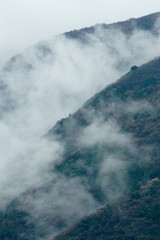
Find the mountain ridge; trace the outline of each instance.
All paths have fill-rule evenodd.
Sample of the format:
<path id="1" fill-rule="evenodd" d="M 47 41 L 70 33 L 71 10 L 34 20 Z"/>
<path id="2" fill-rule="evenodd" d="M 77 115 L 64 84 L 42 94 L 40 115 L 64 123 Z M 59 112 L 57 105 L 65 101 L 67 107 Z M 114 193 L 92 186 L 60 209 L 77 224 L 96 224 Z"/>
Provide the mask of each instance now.
<path id="1" fill-rule="evenodd" d="M 66 36 L 70 38 L 77 39 L 75 38 L 82 39 L 83 39 L 84 35 L 87 34 L 92 34 L 95 32 L 95 28 L 101 26 L 105 29 L 109 29 L 120 28 L 124 33 L 131 34 L 135 27 L 138 29 L 145 30 L 153 30 L 153 27 L 155 23 L 159 17 L 160 16 L 160 12 L 155 12 L 157 13 L 148 14 L 142 17 L 135 18 L 131 18 L 128 20 L 121 21 L 114 23 L 107 24 L 105 23 L 96 24 L 96 25 L 90 27 L 84 28 L 77 30 L 75 30 L 65 33 Z"/>
<path id="2" fill-rule="evenodd" d="M 102 23 L 94 25 L 93 26 L 70 31 L 56 36 L 56 37 L 65 36 L 68 38 L 73 39 L 84 42 L 86 42 L 88 37 L 87 34 L 88 34 L 92 35 L 97 27 L 101 27 L 105 30 L 106 29 L 110 30 L 113 29 L 118 29 L 124 33 L 127 34 L 131 34 L 134 29 L 148 31 L 153 31 L 151 32 L 157 34 L 157 30 L 154 28 L 156 22 L 160 16 L 160 12 L 155 12 L 155 13 L 144 15 L 146 16 L 136 18 L 132 18 L 128 20 L 121 21 L 114 23 L 106 24 L 108 23 Z M 45 47 L 44 43 L 47 41 L 43 40 L 33 45 L 34 46 L 38 45 L 39 46 L 39 50 L 42 51 L 42 57 L 46 55 L 50 54 L 50 49 L 46 47 Z M 6 65 L 4 68 L 8 71 L 14 63 L 21 58 L 20 54 L 16 54 L 8 60 Z M 32 69 L 32 65 L 30 63 L 26 63 L 26 68 L 31 69 Z M 26 50 L 31 48 L 32 46 L 31 46 L 26 49 Z"/>
<path id="3" fill-rule="evenodd" d="M 61 231 L 71 225 L 76 221 L 79 221 L 81 216 L 85 216 L 84 210 L 88 208 L 92 212 L 109 202 L 116 203 L 116 199 L 121 199 L 121 203 L 128 204 L 129 209 L 134 206 L 137 207 L 136 202 L 140 203 L 141 189 L 151 182 L 157 191 L 159 189 L 154 180 L 159 178 L 160 164 L 159 158 L 160 154 L 159 141 L 160 143 L 160 126 L 159 122 L 160 114 L 160 62 L 159 57 L 139 67 L 133 65 L 128 73 L 123 76 L 115 83 L 111 84 L 84 103 L 82 107 L 67 118 L 62 119 L 44 136 L 51 142 L 57 139 L 64 148 L 64 152 L 60 157 L 60 161 L 50 163 L 48 173 L 53 175 L 53 179 L 38 188 L 34 187 L 26 191 L 11 202 L 7 207 L 5 211 L 0 213 L 0 238 L 3 240 L 30 240 L 51 238 L 48 234 L 54 235 L 57 231 Z M 21 56 L 18 61 L 22 64 L 22 69 L 19 69 L 19 65 L 14 65 L 17 60 L 13 58 L 13 62 L 5 70 L 8 74 L 15 67 L 17 71 L 21 71 L 25 75 L 28 71 L 32 71 L 32 65 L 24 65 Z M 149 200 L 151 205 L 147 205 L 146 212 L 142 213 L 139 217 L 145 218 L 146 216 L 152 219 L 154 224 L 155 211 L 158 207 L 152 207 L 152 197 L 150 195 Z M 50 52 L 42 46 L 36 56 L 42 62 Z M 151 31 L 155 20 L 154 14 L 151 14 L 149 19 L 152 19 L 151 24 L 145 23 L 147 16 L 141 18 L 142 26 L 146 24 Z M 72 34 L 68 37 L 77 37 L 79 41 L 87 39 L 86 30 L 80 31 L 80 35 Z M 41 200 L 43 205 L 43 199 L 45 203 L 43 213 L 37 216 L 32 207 L 38 207 L 41 213 Z M 89 223 L 88 226 L 91 228 L 89 232 L 95 240 L 94 229 L 96 226 Z M 120 226 L 118 230 L 121 240 L 126 229 Z M 116 213 L 113 208 L 107 205 L 108 211 L 117 217 Z M 157 204 L 157 198 L 156 191 L 154 191 L 153 203 Z M 148 204 L 148 199 L 142 194 L 142 202 Z M 129 34 L 131 33 L 127 23 L 124 28 Z M 79 235 L 73 236 L 72 234 L 72 239 L 79 239 Z M 146 232 L 141 238 L 146 240 Z M 102 224 L 100 216 L 98 226 Z M 114 233 L 111 239 L 116 240 Z M 135 236 L 130 236 L 131 240 L 135 239 Z M 115 219 L 111 219 L 112 226 Z M 131 204 L 126 201 L 130 198 Z M 93 224 L 95 215 L 93 214 L 91 218 L 93 217 Z M 102 214 L 103 217 L 103 210 L 99 210 Z M 84 220 L 88 221 L 90 216 Z M 150 191 L 145 195 L 149 196 Z M 108 223 L 104 220 L 104 225 Z M 159 16 L 160 12 L 155 15 Z M 55 198 L 59 199 L 54 202 Z"/>

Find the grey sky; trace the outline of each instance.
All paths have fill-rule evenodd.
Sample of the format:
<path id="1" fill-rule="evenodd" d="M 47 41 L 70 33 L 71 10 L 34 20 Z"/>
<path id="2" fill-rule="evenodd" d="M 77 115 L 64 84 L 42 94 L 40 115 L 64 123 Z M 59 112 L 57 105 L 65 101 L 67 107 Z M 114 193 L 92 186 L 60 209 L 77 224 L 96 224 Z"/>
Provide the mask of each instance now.
<path id="1" fill-rule="evenodd" d="M 55 35 L 70 30 L 92 25 L 103 22 L 108 23 L 124 20 L 133 17 L 138 17 L 155 12 L 160 11 L 160 0 L 114 0 L 110 1 L 106 0 L 0 0 L 0 49 L 1 59 L 13 53 L 20 51 L 38 41 L 50 38 Z"/>

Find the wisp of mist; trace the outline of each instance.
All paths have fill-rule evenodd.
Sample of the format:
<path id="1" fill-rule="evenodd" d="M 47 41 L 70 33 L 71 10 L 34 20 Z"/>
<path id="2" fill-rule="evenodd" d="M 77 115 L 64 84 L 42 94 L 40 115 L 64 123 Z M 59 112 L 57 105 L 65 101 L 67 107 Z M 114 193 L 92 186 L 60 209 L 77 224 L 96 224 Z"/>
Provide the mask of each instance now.
<path id="1" fill-rule="evenodd" d="M 49 211 L 50 207 L 64 213 L 71 218 L 75 215 L 77 219 L 82 216 L 91 212 L 98 206 L 91 196 L 81 184 L 78 178 L 75 182 L 65 179 L 60 179 L 54 174 L 52 175 L 51 167 L 60 159 L 63 153 L 63 143 L 56 141 L 50 142 L 41 137 L 60 119 L 67 116 L 77 110 L 86 100 L 109 84 L 114 82 L 122 75 L 129 71 L 132 65 L 140 65 L 152 59 L 160 54 L 160 40 L 159 35 L 153 35 L 149 32 L 139 30 L 135 30 L 129 37 L 117 29 L 107 30 L 97 27 L 94 34 L 86 36 L 88 39 L 86 45 L 76 40 L 70 39 L 62 35 L 48 41 L 41 42 L 13 58 L 2 67 L 0 71 L 0 143 L 1 147 L 0 156 L 0 206 L 2 211 L 13 200 L 29 189 L 41 187 L 55 178 L 56 182 L 50 194 L 47 207 L 45 204 L 47 201 L 46 196 L 42 195 L 44 199 L 35 199 L 35 202 L 26 205 L 32 207 L 39 217 L 45 211 Z M 113 159 L 104 163 L 109 168 L 113 163 Z M 109 132 L 110 134 L 115 132 L 114 126 L 110 125 Z M 61 189 L 65 189 L 62 202 L 61 198 L 62 194 Z M 87 201 L 86 207 L 81 203 Z M 101 176 L 105 177 L 102 171 Z M 102 141 L 104 136 L 102 131 Z M 116 158 L 115 167 L 118 160 Z M 95 135 L 93 140 L 96 141 Z"/>

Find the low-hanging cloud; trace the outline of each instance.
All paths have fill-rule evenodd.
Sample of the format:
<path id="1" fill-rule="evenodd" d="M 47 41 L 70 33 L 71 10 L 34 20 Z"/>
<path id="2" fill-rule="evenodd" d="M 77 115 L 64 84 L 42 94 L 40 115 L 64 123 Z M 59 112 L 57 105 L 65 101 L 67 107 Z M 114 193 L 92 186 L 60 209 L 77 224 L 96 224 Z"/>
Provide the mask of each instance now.
<path id="1" fill-rule="evenodd" d="M 131 119 L 129 120 L 133 121 L 133 116 L 137 114 L 147 114 L 151 115 L 157 110 L 154 106 L 145 100 L 139 101 L 132 101 L 124 102 L 118 101 L 109 103 L 106 110 L 106 106 L 101 102 L 101 106 L 102 112 L 101 116 L 94 111 L 90 112 L 89 121 L 91 123 L 82 129 L 78 138 L 78 147 L 81 147 L 85 149 L 88 148 L 92 151 L 96 148 L 96 155 L 98 152 L 98 164 L 94 165 L 94 160 L 92 163 L 92 167 L 97 169 L 98 173 L 97 177 L 95 180 L 98 185 L 101 189 L 107 201 L 112 201 L 123 195 L 127 193 L 130 186 L 129 185 L 128 171 L 135 162 L 139 167 L 145 163 L 143 162 L 148 163 L 151 159 L 150 154 L 151 148 L 148 146 L 141 146 L 136 143 L 133 132 L 131 133 L 127 132 L 122 128 L 121 124 L 118 120 L 124 115 L 125 116 L 130 115 Z"/>
<path id="2" fill-rule="evenodd" d="M 125 153 L 136 155 L 137 151 L 132 135 L 128 134 L 121 130 L 120 126 L 116 123 L 115 119 L 110 119 L 106 121 L 103 119 L 98 119 L 97 117 L 93 117 L 92 123 L 83 130 L 79 139 L 79 145 L 83 147 L 92 147 L 101 146 L 100 152 L 104 152 L 101 157 L 98 176 L 97 181 L 103 192 L 106 197 L 106 199 L 111 200 L 115 199 L 124 193 L 128 186 L 125 180 L 125 175 L 128 167 L 130 163 L 126 159 Z M 121 107 L 121 111 L 124 111 L 124 104 L 122 109 Z"/>
<path id="3" fill-rule="evenodd" d="M 3 210 L 7 204 L 30 189 L 40 188 L 56 178 L 56 182 L 47 197 L 44 193 L 35 197 L 31 197 L 31 201 L 26 202 L 26 210 L 33 208 L 36 213 L 33 215 L 42 216 L 47 211 L 53 208 L 58 210 L 58 214 L 65 213 L 69 222 L 73 222 L 73 215 L 76 215 L 75 219 L 89 213 L 98 206 L 97 203 L 87 191 L 87 187 L 78 179 L 74 181 L 67 179 L 59 179 L 52 171 L 54 164 L 61 158 L 64 149 L 62 143 L 55 141 L 49 142 L 45 139 L 41 138 L 56 122 L 60 118 L 67 116 L 78 108 L 90 97 L 107 85 L 115 81 L 123 74 L 129 70 L 132 65 L 138 65 L 148 61 L 160 54 L 160 40 L 159 35 L 153 35 L 149 32 L 139 30 L 135 30 L 131 36 L 127 36 L 119 30 L 115 29 L 111 30 L 105 30 L 97 26 L 95 34 L 86 36 L 88 44 L 84 44 L 78 41 L 61 36 L 46 42 L 42 42 L 28 49 L 20 55 L 13 58 L 0 70 L 0 142 L 1 146 L 0 157 L 0 204 Z M 133 147 L 132 142 L 128 136 L 124 135 L 116 124 L 109 122 L 107 126 L 98 120 L 86 129 L 83 134 L 85 145 L 105 142 L 107 144 L 113 143 L 118 145 Z M 108 176 L 111 168 L 117 174 L 117 165 L 121 170 L 124 165 L 124 159 L 114 155 L 104 159 L 102 168 L 107 170 L 100 172 L 100 178 L 106 180 L 101 182 L 109 183 Z M 67 189 L 63 194 L 65 201 L 60 201 L 62 196 L 61 189 Z M 123 174 L 118 177 L 120 183 L 123 185 Z M 104 131 L 108 132 L 111 138 L 105 138 Z M 135 111 L 136 107 L 132 104 L 128 109 Z M 94 135 L 87 141 L 89 134 Z M 108 188 L 103 183 L 103 189 Z M 87 202 L 86 208 L 82 203 Z M 44 205 L 49 201 L 48 206 Z"/>
<path id="4" fill-rule="evenodd" d="M 79 144 L 83 146 L 92 146 L 98 144 L 112 145 L 124 147 L 128 146 L 131 141 L 130 137 L 125 134 L 122 133 L 119 127 L 113 119 L 109 120 L 106 122 L 103 121 L 105 120 L 96 119 L 93 123 L 83 130 L 83 131 L 79 139 Z"/>

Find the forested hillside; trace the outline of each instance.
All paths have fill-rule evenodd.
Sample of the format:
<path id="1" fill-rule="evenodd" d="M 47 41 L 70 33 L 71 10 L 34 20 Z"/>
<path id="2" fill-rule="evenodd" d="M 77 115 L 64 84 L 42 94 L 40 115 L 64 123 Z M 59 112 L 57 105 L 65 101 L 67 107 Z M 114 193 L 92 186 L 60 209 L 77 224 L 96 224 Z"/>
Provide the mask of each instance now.
<path id="1" fill-rule="evenodd" d="M 160 205 L 159 201 L 160 189 L 160 179 L 156 178 L 148 181 L 146 185 L 142 186 L 140 190 L 133 193 L 128 199 L 124 198 L 117 200 L 119 201 L 114 202 L 99 210 L 94 214 L 82 220 L 77 224 L 71 228 L 66 232 L 55 238 L 55 240 L 112 240 L 122 240 L 120 239 L 129 240 L 158 240 L 160 236 Z"/>
<path id="2" fill-rule="evenodd" d="M 111 240 L 158 240 L 160 236 L 159 210 L 160 154 L 160 60 L 158 49 L 153 55 L 157 45 L 153 51 L 145 46 L 152 46 L 159 41 L 159 26 L 157 21 L 160 13 L 156 13 L 144 17 L 108 25 L 104 24 L 89 28 L 74 31 L 64 34 L 65 40 L 58 37 L 53 42 L 39 44 L 21 55 L 16 56 L 9 60 L 1 70 L 0 89 L 2 103 L 0 104 L 1 124 L 6 131 L 4 139 L 7 143 L 6 158 L 8 173 L 4 174 L 0 188 L 2 190 L 0 214 L 0 240 L 48 240 L 52 239 L 61 240 Z M 78 105 L 79 109 L 60 120 L 49 130 L 41 123 L 49 117 L 54 118 L 54 114 L 51 115 L 50 110 L 59 112 L 59 108 L 74 109 Z M 86 90 L 91 93 L 100 88 L 98 83 L 106 78 L 106 87 L 87 100 L 82 106 L 78 104 L 82 102 L 81 95 Z M 147 54 L 136 61 L 141 52 L 142 44 L 138 45 L 145 36 L 150 36 L 152 45 L 146 43 L 142 52 Z M 113 41 L 115 36 L 120 36 L 125 47 L 121 48 L 118 41 Z M 116 82 L 108 79 L 125 72 Z M 101 60 L 106 53 L 109 58 L 104 61 L 101 69 Z M 66 81 L 64 90 L 59 78 Z M 92 81 L 87 82 L 87 90 L 84 86 L 89 77 Z M 88 65 L 83 61 L 87 59 L 89 53 Z M 64 94 L 60 100 L 55 97 Z M 76 88 L 79 83 L 80 92 Z M 70 99 L 70 93 L 75 96 Z M 98 55 L 99 49 L 103 54 Z M 93 84 L 95 88 L 90 92 Z M 145 60 L 145 64 L 139 65 Z M 91 62 L 92 56 L 95 61 Z M 69 77 L 73 78 L 70 83 Z M 64 50 L 65 54 L 61 54 Z"/>
<path id="3" fill-rule="evenodd" d="M 142 184 L 142 182 L 159 176 L 159 146 L 160 128 L 159 121 L 160 113 L 159 109 L 160 77 L 160 60 L 156 59 L 143 66 L 133 69 L 118 81 L 97 94 L 92 98 L 79 110 L 69 118 L 61 120 L 57 124 L 49 133 L 49 135 L 56 135 L 61 141 L 65 141 L 67 154 L 66 158 L 62 163 L 57 165 L 57 171 L 72 177 L 79 175 L 87 178 L 93 191 L 98 189 L 93 187 L 96 182 L 95 178 L 98 174 L 98 169 L 101 165 L 100 162 L 104 160 L 105 156 L 117 156 L 129 162 L 129 171 L 125 177 L 125 182 L 127 177 L 129 182 L 128 188 L 136 188 Z M 91 136 L 86 136 L 88 139 L 84 146 L 82 141 L 79 145 L 78 139 L 80 134 L 84 134 L 85 128 Z M 90 126 L 94 126 L 96 121 L 97 128 L 95 134 L 101 134 L 102 130 L 106 132 L 105 136 L 96 136 L 96 140 L 92 142 L 94 136 L 94 130 L 90 133 Z M 129 137 L 123 145 L 123 136 Z M 111 128 L 111 130 L 105 129 L 105 124 Z M 112 134 L 115 134 L 115 139 L 112 139 Z M 93 171 L 88 170 L 88 164 Z M 84 137 L 84 142 L 87 140 Z"/>

